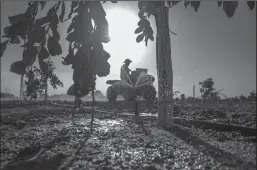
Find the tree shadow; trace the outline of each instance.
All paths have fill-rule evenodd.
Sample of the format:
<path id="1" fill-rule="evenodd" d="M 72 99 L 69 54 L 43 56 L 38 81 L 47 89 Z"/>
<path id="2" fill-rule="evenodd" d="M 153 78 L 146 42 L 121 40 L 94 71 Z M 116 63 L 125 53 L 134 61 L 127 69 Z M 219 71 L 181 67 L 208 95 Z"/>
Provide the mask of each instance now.
<path id="1" fill-rule="evenodd" d="M 81 141 L 78 148 L 74 154 L 72 159 L 70 160 L 68 164 L 66 164 L 63 168 L 62 166 L 61 170 L 65 170 L 69 168 L 67 167 L 71 167 L 75 161 L 76 161 L 77 157 L 82 149 L 83 148 L 86 146 L 87 145 L 85 145 L 87 141 L 88 141 L 92 134 L 90 133 L 84 138 L 85 139 Z"/>
<path id="2" fill-rule="evenodd" d="M 221 163 L 223 165 L 231 167 L 238 169 L 256 169 L 256 166 L 250 162 L 247 162 L 238 157 L 219 148 L 205 141 L 198 137 L 194 136 L 185 130 L 184 130 L 178 126 L 175 125 L 168 129 L 165 129 L 187 143 L 187 144 L 192 146 L 199 151 L 204 153 L 213 158 L 217 161 Z"/>

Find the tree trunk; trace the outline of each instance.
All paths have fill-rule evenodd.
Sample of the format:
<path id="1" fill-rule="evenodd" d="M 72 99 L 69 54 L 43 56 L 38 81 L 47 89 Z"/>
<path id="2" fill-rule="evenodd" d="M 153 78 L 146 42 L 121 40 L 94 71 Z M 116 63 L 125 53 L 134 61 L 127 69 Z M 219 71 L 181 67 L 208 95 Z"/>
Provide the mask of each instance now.
<path id="1" fill-rule="evenodd" d="M 24 98 L 23 97 L 23 87 L 24 81 L 23 83 L 24 79 L 23 81 L 24 75 L 22 73 L 20 83 L 20 99 Z"/>
<path id="2" fill-rule="evenodd" d="M 169 19 L 168 21 L 169 8 L 165 7 L 164 3 L 161 3 L 156 9 L 156 13 L 155 18 L 157 27 L 156 50 L 157 73 L 158 77 L 158 89 L 159 107 L 158 114 L 159 124 L 163 127 L 168 127 L 173 124 L 173 119 L 170 117 L 174 117 L 173 112 L 173 74 L 171 56 L 171 48 L 169 30 Z"/>
<path id="3" fill-rule="evenodd" d="M 45 84 L 45 101 L 47 101 L 48 95 L 48 85 L 47 80 L 48 82 L 48 77 L 46 77 Z"/>
<path id="4" fill-rule="evenodd" d="M 50 69 L 49 71 L 50 67 L 49 66 L 50 58 L 47 63 L 48 64 L 47 69 L 46 77 L 45 82 L 45 101 L 47 101 L 48 95 L 48 83 L 49 73 Z"/>

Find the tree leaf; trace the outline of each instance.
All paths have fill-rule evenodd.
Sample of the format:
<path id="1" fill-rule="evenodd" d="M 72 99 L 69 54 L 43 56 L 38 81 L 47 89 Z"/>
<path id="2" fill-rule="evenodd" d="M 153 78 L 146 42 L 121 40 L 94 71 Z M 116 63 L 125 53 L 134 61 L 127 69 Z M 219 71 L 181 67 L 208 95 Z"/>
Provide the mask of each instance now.
<path id="1" fill-rule="evenodd" d="M 50 25 L 52 32 L 53 36 L 58 42 L 60 40 L 60 36 L 57 29 L 57 25 L 51 25 L 53 24 Z"/>
<path id="2" fill-rule="evenodd" d="M 169 7 L 172 7 L 178 4 L 180 1 L 167 1 L 167 2 L 169 5 Z"/>
<path id="3" fill-rule="evenodd" d="M 61 13 L 59 17 L 60 21 L 60 22 L 64 22 L 65 8 L 65 3 L 63 0 L 62 4 Z"/>
<path id="4" fill-rule="evenodd" d="M 0 57 L 2 57 L 4 53 L 4 52 L 6 49 L 8 42 L 8 40 L 7 40 L 1 43 L 1 56 Z"/>
<path id="5" fill-rule="evenodd" d="M 55 7 L 53 7 L 48 11 L 46 16 L 49 18 L 51 18 L 55 13 L 56 15 Z"/>
<path id="6" fill-rule="evenodd" d="M 64 84 L 62 83 L 56 75 L 56 74 L 53 73 L 51 74 L 50 83 L 54 89 L 57 89 L 57 86 L 63 87 Z"/>
<path id="7" fill-rule="evenodd" d="M 11 65 L 10 71 L 19 75 L 25 74 L 26 72 L 26 66 L 23 61 L 16 61 L 18 62 L 13 62 Z"/>
<path id="8" fill-rule="evenodd" d="M 96 70 L 95 70 L 97 75 L 100 77 L 104 77 L 108 75 L 109 75 L 110 71 L 110 64 L 106 61 L 100 61 L 102 62 L 98 62 L 96 66 Z"/>
<path id="9" fill-rule="evenodd" d="M 141 34 L 137 36 L 136 41 L 138 43 L 142 41 L 144 37 L 144 36 L 145 35 Z"/>
<path id="10" fill-rule="evenodd" d="M 46 3 L 46 1 L 39 1 L 39 2 L 41 5 L 41 9 L 42 11 Z"/>
<path id="11" fill-rule="evenodd" d="M 34 1 L 31 7 L 31 11 L 33 16 L 35 17 L 37 15 L 38 11 L 38 2 L 36 1 Z"/>
<path id="12" fill-rule="evenodd" d="M 231 18 L 234 14 L 238 5 L 238 1 L 224 1 L 223 4 L 223 9 L 229 18 Z"/>
<path id="13" fill-rule="evenodd" d="M 250 10 L 253 10 L 255 6 L 255 3 L 257 2 L 253 1 L 247 1 L 247 5 L 248 5 Z"/>
<path id="14" fill-rule="evenodd" d="M 30 82 L 34 80 L 35 75 L 33 71 L 31 70 L 29 70 L 26 75 L 27 79 L 28 77 L 28 82 Z"/>
<path id="15" fill-rule="evenodd" d="M 42 46 L 38 55 L 38 58 L 42 60 L 46 59 L 50 57 L 50 55 L 46 48 L 43 46 Z"/>
<path id="16" fill-rule="evenodd" d="M 218 8 L 219 7 L 221 6 L 223 2 L 221 1 L 217 1 Z"/>
<path id="17" fill-rule="evenodd" d="M 146 28 L 143 33 L 145 36 L 149 36 L 148 37 L 153 35 L 153 31 L 151 27 L 150 26 Z"/>
<path id="18" fill-rule="evenodd" d="M 106 15 L 105 11 L 101 3 L 99 2 L 101 1 L 96 2 L 92 2 L 88 1 L 90 2 L 90 7 L 92 18 L 95 21 L 96 25 L 102 24 L 101 23 L 104 19 Z"/>
<path id="19" fill-rule="evenodd" d="M 185 8 L 190 4 L 190 1 L 183 1 Z"/>
<path id="20" fill-rule="evenodd" d="M 110 55 L 107 51 L 103 50 L 103 54 L 102 59 L 103 57 L 104 61 L 107 61 L 111 56 Z"/>
<path id="21" fill-rule="evenodd" d="M 145 29 L 143 27 L 139 27 L 135 30 L 135 34 L 137 34 L 143 31 Z"/>
<path id="22" fill-rule="evenodd" d="M 152 41 L 154 41 L 154 37 L 155 36 L 151 35 L 147 37 Z"/>
<path id="23" fill-rule="evenodd" d="M 148 27 L 150 26 L 150 22 L 146 19 L 141 19 L 138 23 L 139 28 L 140 27 L 145 27 L 143 28 Z"/>
<path id="24" fill-rule="evenodd" d="M 62 54 L 62 50 L 60 45 L 58 41 L 55 41 L 57 40 L 53 37 L 49 36 L 47 46 L 49 52 L 51 56 L 56 56 Z"/>
<path id="25" fill-rule="evenodd" d="M 77 1 L 72 1 L 72 3 L 70 7 L 71 7 L 70 14 L 69 12 L 68 18 L 71 18 L 75 8 L 79 5 L 79 2 Z"/>
<path id="26" fill-rule="evenodd" d="M 48 72 L 48 64 L 42 60 L 40 59 L 38 60 L 39 62 L 40 69 L 44 74 Z"/>
<path id="27" fill-rule="evenodd" d="M 67 30 L 67 33 L 69 33 L 74 29 L 73 24 L 74 23 L 71 23 Z"/>
<path id="28" fill-rule="evenodd" d="M 32 65 L 35 61 L 36 60 L 36 56 L 38 51 L 38 47 L 31 46 L 27 48 L 26 48 L 23 53 L 23 61 L 25 65 L 26 63 L 26 66 Z"/>
<path id="29" fill-rule="evenodd" d="M 56 13 L 54 13 L 51 18 L 51 24 L 56 25 L 58 25 L 59 21 L 59 19 Z"/>
<path id="30" fill-rule="evenodd" d="M 73 32 L 71 32 L 71 34 L 70 32 L 66 38 L 67 41 L 70 42 L 78 41 L 77 37 L 78 35 Z"/>
<path id="31" fill-rule="evenodd" d="M 25 22 L 26 20 L 25 16 L 23 15 L 25 14 L 19 14 L 12 16 L 8 17 L 9 21 L 11 25 L 17 24 L 21 22 Z"/>
<path id="32" fill-rule="evenodd" d="M 11 26 L 6 26 L 4 29 L 4 33 L 7 34 L 9 33 L 10 27 Z"/>
<path id="33" fill-rule="evenodd" d="M 8 39 L 12 37 L 8 35 L 4 35 L 0 37 L 4 38 L 8 38 Z"/>
<path id="34" fill-rule="evenodd" d="M 143 11 L 139 11 L 138 13 L 138 17 L 141 19 L 145 19 L 144 12 Z"/>
<path id="35" fill-rule="evenodd" d="M 22 22 L 20 23 L 19 23 L 11 25 L 8 31 L 8 36 L 12 37 L 15 36 L 24 36 L 22 37 L 26 36 L 27 31 L 28 27 L 28 24 L 27 24 L 23 22 Z"/>
<path id="36" fill-rule="evenodd" d="M 42 41 L 43 41 L 43 38 L 44 40 L 46 34 L 45 27 L 39 26 L 41 25 L 34 24 L 32 29 L 29 33 L 28 36 L 28 40 L 32 43 L 38 43 Z"/>
<path id="37" fill-rule="evenodd" d="M 37 19 L 35 22 L 36 25 L 44 26 L 42 25 L 46 24 L 51 22 L 49 21 L 51 21 L 49 17 L 44 17 Z"/>
<path id="38" fill-rule="evenodd" d="M 191 1 L 191 5 L 194 9 L 196 12 L 197 12 L 200 5 L 201 1 Z"/>
<path id="39" fill-rule="evenodd" d="M 16 36 L 15 36 L 11 38 L 10 41 L 11 44 L 19 44 L 20 42 L 19 38 Z"/>

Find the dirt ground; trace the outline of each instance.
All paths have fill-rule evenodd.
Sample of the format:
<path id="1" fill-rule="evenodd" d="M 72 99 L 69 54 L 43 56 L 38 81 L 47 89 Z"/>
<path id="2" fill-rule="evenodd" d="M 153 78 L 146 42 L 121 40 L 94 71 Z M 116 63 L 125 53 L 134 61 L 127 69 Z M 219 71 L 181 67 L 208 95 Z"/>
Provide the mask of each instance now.
<path id="1" fill-rule="evenodd" d="M 242 137 L 238 132 L 218 132 L 211 130 L 207 130 L 177 126 L 164 130 L 157 125 L 157 117 L 151 114 L 153 116 L 141 116 L 142 124 L 138 123 L 131 114 L 131 110 L 123 102 L 112 106 L 106 102 L 100 102 L 96 103 L 96 109 L 110 111 L 107 113 L 95 112 L 95 118 L 93 126 L 93 131 L 90 130 L 90 121 L 91 113 L 89 110 L 75 114 L 74 122 L 71 121 L 71 115 L 73 111 L 71 108 L 56 106 L 45 103 L 37 103 L 29 102 L 25 103 L 11 101 L 2 104 L 1 113 L 1 169 L 18 170 L 38 170 L 71 169 L 75 170 L 84 169 L 146 169 L 150 170 L 161 169 L 256 169 L 256 143 L 249 137 Z M 200 104 L 196 108 L 195 103 L 187 104 L 179 104 L 179 110 L 175 113 L 181 117 L 190 117 L 203 120 L 207 119 L 219 122 L 223 122 L 256 128 L 256 106 L 251 103 L 243 103 L 244 107 L 224 105 L 203 108 Z M 156 108 L 151 104 L 140 103 L 140 113 L 151 113 L 156 112 Z M 83 105 L 90 106 L 90 101 Z M 65 102 L 58 102 L 62 104 L 72 104 Z M 36 156 L 38 152 L 43 154 Z"/>

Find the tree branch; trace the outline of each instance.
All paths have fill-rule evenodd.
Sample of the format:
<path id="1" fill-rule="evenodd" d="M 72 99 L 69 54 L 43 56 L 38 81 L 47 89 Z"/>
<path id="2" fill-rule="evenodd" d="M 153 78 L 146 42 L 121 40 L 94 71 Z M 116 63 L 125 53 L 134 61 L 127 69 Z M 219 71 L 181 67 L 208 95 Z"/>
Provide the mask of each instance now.
<path id="1" fill-rule="evenodd" d="M 169 30 L 172 34 L 177 35 L 176 33 L 175 33 L 169 29 Z"/>

